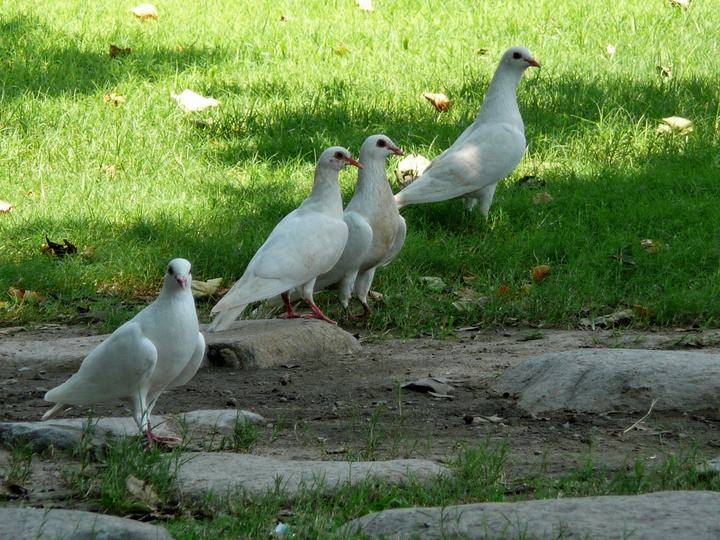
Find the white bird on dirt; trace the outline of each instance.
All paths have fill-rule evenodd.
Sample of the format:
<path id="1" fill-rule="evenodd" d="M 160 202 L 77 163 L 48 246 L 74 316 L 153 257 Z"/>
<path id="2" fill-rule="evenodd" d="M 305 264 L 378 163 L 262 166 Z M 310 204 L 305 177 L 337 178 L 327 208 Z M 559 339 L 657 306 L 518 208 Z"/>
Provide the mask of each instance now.
<path id="1" fill-rule="evenodd" d="M 363 307 L 363 318 L 370 313 L 367 297 L 377 268 L 389 264 L 399 253 L 405 241 L 406 231 L 405 220 L 400 216 L 386 173 L 386 158 L 392 154 L 404 155 L 390 138 L 382 134 L 369 136 L 364 142 L 359 153 L 359 160 L 363 168 L 359 170 L 357 183 L 354 195 L 344 211 L 343 218 L 349 229 L 348 241 L 341 257 L 331 271 L 318 277 L 315 286 L 315 292 L 337 284 L 339 299 L 343 307 L 347 309 L 353 290 Z"/>
<path id="2" fill-rule="evenodd" d="M 526 47 L 517 46 L 509 49 L 504 53 L 491 81 L 479 113 L 475 120 L 458 138 L 452 145 L 433 161 L 419 178 L 397 194 L 395 199 L 399 207 L 410 205 L 442 201 L 462 197 L 466 198 L 466 205 L 471 211 L 479 202 L 482 213 L 487 217 L 498 182 L 511 173 L 520 162 L 526 150 L 526 144 L 523 121 L 517 104 L 516 91 L 523 74 L 528 67 L 540 67 Z"/>
<path id="3" fill-rule="evenodd" d="M 169 261 L 162 289 L 158 298 L 134 317 L 118 328 L 85 358 L 77 372 L 65 382 L 47 392 L 44 399 L 55 404 L 41 419 L 46 420 L 54 416 L 66 405 L 86 406 L 120 399 L 130 405 L 139 430 L 144 431 L 149 442 L 165 442 L 172 439 L 155 436 L 151 430 L 150 415 L 161 393 L 167 389 L 186 384 L 194 376 L 201 364 L 205 350 L 205 340 L 199 329 L 198 319 L 191 290 L 191 263 L 184 259 L 179 258 Z"/>
<path id="4" fill-rule="evenodd" d="M 317 163 L 312 191 L 299 207 L 281 220 L 247 266 L 243 275 L 210 312 L 216 315 L 208 330 L 214 332 L 226 330 L 242 313 L 248 304 L 281 295 L 286 307 L 286 318 L 301 317 L 292 309 L 287 291 L 300 287 L 302 297 L 309 305 L 313 314 L 306 317 L 319 319 L 335 324 L 320 311 L 313 301 L 313 289 L 318 276 L 330 270 L 342 255 L 348 236 L 348 228 L 342 218 L 343 213 L 341 194 L 338 181 L 339 171 L 349 164 L 358 167 L 362 167 L 344 147 L 330 147 L 322 153 Z"/>

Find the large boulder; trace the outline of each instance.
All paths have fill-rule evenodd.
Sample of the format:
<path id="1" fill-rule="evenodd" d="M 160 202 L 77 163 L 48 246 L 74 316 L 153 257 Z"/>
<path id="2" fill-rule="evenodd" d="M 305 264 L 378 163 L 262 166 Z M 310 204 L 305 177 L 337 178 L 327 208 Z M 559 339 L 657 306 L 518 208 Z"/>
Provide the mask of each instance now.
<path id="1" fill-rule="evenodd" d="M 338 355 L 360 351 L 360 344 L 354 337 L 337 326 L 318 320 L 296 319 L 286 320 L 272 319 L 236 321 L 230 330 L 216 333 L 205 333 L 206 342 L 208 347 L 207 356 L 209 363 L 216 366 L 224 366 L 243 369 L 264 368 L 325 358 L 331 359 Z"/>
<path id="2" fill-rule="evenodd" d="M 657 400 L 654 409 L 658 411 L 695 411 L 718 408 L 720 404 L 720 356 L 695 352 L 630 349 L 582 349 L 573 351 L 550 353 L 529 359 L 508 370 L 493 383 L 493 390 L 499 394 L 517 398 L 519 407 L 532 414 L 566 410 L 590 413 L 598 413 L 611 411 L 646 412 L 653 400 Z"/>
<path id="3" fill-rule="evenodd" d="M 78 540 L 172 540 L 172 537 L 164 528 L 128 519 L 82 511 L 9 507 L 0 507 L 0 537 L 15 540 L 55 540 L 60 538 Z"/>
<path id="4" fill-rule="evenodd" d="M 222 495 L 230 493 L 243 493 L 247 495 L 262 495 L 279 485 L 289 496 L 297 495 L 303 488 L 320 488 L 330 493 L 343 483 L 355 484 L 372 478 L 393 484 L 402 484 L 412 478 L 428 480 L 447 472 L 446 468 L 434 462 L 416 459 L 364 462 L 285 460 L 246 454 L 197 452 L 185 454 L 188 459 L 182 464 L 178 472 L 176 486 L 181 496 L 193 499 L 201 498 L 211 493 Z"/>
<path id="5" fill-rule="evenodd" d="M 635 540 L 714 540 L 720 538 L 720 493 L 705 491 L 670 491 L 632 496 L 615 496 L 538 500 L 509 503 L 487 503 L 440 507 L 395 509 L 372 513 L 352 521 L 344 527 L 346 534 L 362 531 L 363 537 L 393 540 L 416 538 L 431 539 L 462 538 L 467 540 L 497 538 L 510 540 L 518 538 L 579 540 L 589 538 L 593 540 L 631 538 Z"/>

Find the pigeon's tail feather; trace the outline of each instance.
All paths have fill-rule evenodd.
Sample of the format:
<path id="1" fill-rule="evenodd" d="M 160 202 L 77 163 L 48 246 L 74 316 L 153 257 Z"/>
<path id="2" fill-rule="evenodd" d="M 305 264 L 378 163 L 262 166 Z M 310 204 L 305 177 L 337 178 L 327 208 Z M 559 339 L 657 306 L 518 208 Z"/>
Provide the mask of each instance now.
<path id="1" fill-rule="evenodd" d="M 44 421 L 54 417 L 62 408 L 65 405 L 61 403 L 56 403 L 52 408 L 43 415 L 41 420 Z"/>
<path id="2" fill-rule="evenodd" d="M 228 330 L 245 309 L 246 305 L 235 307 L 226 310 L 217 314 L 212 322 L 208 327 L 209 332 L 218 332 Z"/>

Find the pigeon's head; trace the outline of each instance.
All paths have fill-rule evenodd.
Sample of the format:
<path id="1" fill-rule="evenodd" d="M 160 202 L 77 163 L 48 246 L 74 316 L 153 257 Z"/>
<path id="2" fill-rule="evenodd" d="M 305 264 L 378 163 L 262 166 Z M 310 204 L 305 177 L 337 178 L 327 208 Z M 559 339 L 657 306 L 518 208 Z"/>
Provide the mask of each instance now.
<path id="1" fill-rule="evenodd" d="M 175 289 L 176 288 L 185 289 L 191 287 L 191 263 L 185 259 L 181 258 L 177 258 L 170 261 L 167 267 L 165 278 L 165 286 Z"/>
<path id="2" fill-rule="evenodd" d="M 503 55 L 500 63 L 512 69 L 523 71 L 529 67 L 540 67 L 540 63 L 535 60 L 530 52 L 526 47 L 520 46 L 515 46 L 508 49 Z"/>
<path id="3" fill-rule="evenodd" d="M 360 153 L 361 160 L 372 159 L 380 159 L 384 160 L 387 156 L 393 154 L 401 156 L 404 155 L 403 151 L 388 137 L 383 134 L 377 134 L 369 137 L 365 140 L 361 148 Z"/>
<path id="4" fill-rule="evenodd" d="M 362 167 L 359 162 L 353 158 L 351 153 L 347 149 L 337 146 L 326 149 L 321 155 L 318 161 L 318 167 L 329 168 L 333 170 L 339 171 L 349 164 L 362 169 Z"/>

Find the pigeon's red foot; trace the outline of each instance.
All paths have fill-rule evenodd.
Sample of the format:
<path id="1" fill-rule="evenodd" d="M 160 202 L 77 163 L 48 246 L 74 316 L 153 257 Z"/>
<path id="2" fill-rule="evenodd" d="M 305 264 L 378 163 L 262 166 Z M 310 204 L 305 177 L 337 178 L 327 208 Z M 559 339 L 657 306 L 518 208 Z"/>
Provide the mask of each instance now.
<path id="1" fill-rule="evenodd" d="M 331 319 L 324 315 L 317 305 L 311 302 L 310 307 L 313 313 L 304 316 L 304 318 L 313 319 L 319 319 L 334 325 L 337 325 L 337 322 Z"/>
<path id="2" fill-rule="evenodd" d="M 147 429 L 145 435 L 148 446 L 153 446 L 154 444 L 162 446 L 163 445 L 174 446 L 179 445 L 183 440 L 177 437 L 167 436 L 160 436 L 153 434 L 151 426 L 149 420 L 148 422 Z"/>
<path id="3" fill-rule="evenodd" d="M 290 302 L 288 293 L 281 293 L 281 297 L 285 306 L 286 312 L 278 316 L 278 318 L 285 319 L 301 318 L 303 316 L 295 312 Z"/>

